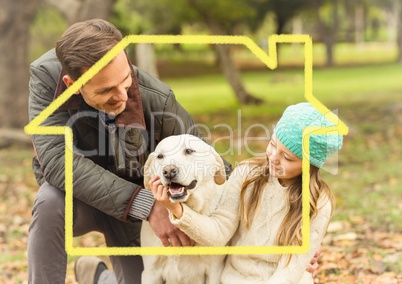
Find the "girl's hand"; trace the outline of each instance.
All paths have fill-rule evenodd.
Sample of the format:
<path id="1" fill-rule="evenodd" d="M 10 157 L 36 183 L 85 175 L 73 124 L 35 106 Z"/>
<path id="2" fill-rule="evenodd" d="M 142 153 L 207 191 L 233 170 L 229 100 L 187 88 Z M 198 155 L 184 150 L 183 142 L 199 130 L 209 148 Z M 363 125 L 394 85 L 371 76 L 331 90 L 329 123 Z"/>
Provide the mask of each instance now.
<path id="1" fill-rule="evenodd" d="M 310 264 L 308 268 L 307 269 L 308 272 L 312 273 L 312 275 L 314 278 L 317 273 L 317 270 L 319 266 L 318 264 L 318 260 L 322 255 L 322 246 L 320 245 L 318 249 L 313 257 L 313 258 L 310 262 Z"/>
<path id="2" fill-rule="evenodd" d="M 163 185 L 159 177 L 157 176 L 156 176 L 150 180 L 149 183 L 150 188 L 154 196 L 155 200 L 156 200 L 166 207 L 169 211 L 171 211 L 174 216 L 179 219 L 182 217 L 183 213 L 183 209 L 180 203 L 172 203 L 169 198 L 168 192 L 168 188 Z"/>

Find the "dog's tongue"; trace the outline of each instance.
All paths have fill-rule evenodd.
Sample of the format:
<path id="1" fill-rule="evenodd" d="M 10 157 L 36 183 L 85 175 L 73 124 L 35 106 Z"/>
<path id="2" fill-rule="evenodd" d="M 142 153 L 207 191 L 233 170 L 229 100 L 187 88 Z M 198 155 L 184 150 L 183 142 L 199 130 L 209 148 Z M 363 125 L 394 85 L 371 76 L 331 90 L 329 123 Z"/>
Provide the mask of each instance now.
<path id="1" fill-rule="evenodd" d="M 172 183 L 169 185 L 169 189 L 172 194 L 178 194 L 182 192 L 184 188 L 182 185 L 176 183 Z"/>

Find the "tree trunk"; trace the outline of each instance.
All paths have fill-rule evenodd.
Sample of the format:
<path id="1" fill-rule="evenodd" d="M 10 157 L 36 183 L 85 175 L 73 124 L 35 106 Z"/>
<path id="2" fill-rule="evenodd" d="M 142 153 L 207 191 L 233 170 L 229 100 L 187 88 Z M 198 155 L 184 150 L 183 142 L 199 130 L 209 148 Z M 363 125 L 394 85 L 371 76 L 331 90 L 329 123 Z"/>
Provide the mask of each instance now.
<path id="1" fill-rule="evenodd" d="M 13 146 L 22 147 L 32 148 L 32 141 L 30 137 L 31 136 L 26 135 L 22 129 L 16 129 L 6 128 L 4 129 L 0 128 L 0 150 L 6 148 Z"/>
<path id="2" fill-rule="evenodd" d="M 299 17 L 295 17 L 292 21 L 292 34 L 303 34 L 303 22 L 301 18 Z"/>
<path id="3" fill-rule="evenodd" d="M 327 24 L 321 17 L 319 11 L 320 7 L 319 3 L 315 0 L 313 8 L 315 13 L 318 29 L 319 36 L 324 42 L 326 49 L 326 66 L 329 67 L 333 65 L 334 59 L 334 52 L 333 50 L 336 42 L 336 38 L 338 33 L 339 27 L 339 15 L 338 11 L 339 5 L 338 0 L 333 0 L 331 10 L 332 8 L 332 23 L 331 21 Z"/>
<path id="4" fill-rule="evenodd" d="M 396 37 L 398 54 L 397 57 L 397 61 L 398 63 L 402 63 L 402 37 L 401 33 L 402 29 L 402 6 L 399 2 L 395 2 L 395 4 L 394 6 L 396 10 L 397 20 L 397 30 L 396 28 L 397 33 Z"/>
<path id="5" fill-rule="evenodd" d="M 0 89 L 0 111 L 1 115 L 0 124 L 0 128 L 23 128 L 28 122 L 27 103 L 28 105 L 28 84 L 29 78 L 28 67 L 29 61 L 28 56 L 29 28 L 35 16 L 39 0 L 3 0 L 0 12 L 0 32 L 1 36 L 0 45 L 0 76 L 1 80 Z"/>
<path id="6" fill-rule="evenodd" d="M 28 105 L 28 87 L 29 75 L 28 71 L 29 61 L 28 57 L 29 29 L 35 17 L 38 6 L 42 1 L 40 0 L 3 0 L 0 12 L 0 33 L 2 37 L 0 44 L 0 76 L 1 80 L 0 89 L 0 113 L 2 113 L 0 123 L 0 127 L 5 128 L 23 128 L 28 122 L 27 103 Z M 100 5 L 99 1 L 91 0 L 65 0 L 61 1 L 57 0 L 45 0 L 50 4 L 58 9 L 65 17 L 70 24 L 77 21 L 96 17 L 106 19 L 109 15 L 115 0 L 104 0 Z"/>
<path id="7" fill-rule="evenodd" d="M 155 56 L 155 51 L 154 46 L 153 44 L 141 43 L 137 43 L 136 46 L 136 60 L 135 65 L 141 69 L 142 70 L 158 78 L 159 77 Z"/>
<path id="8" fill-rule="evenodd" d="M 361 45 L 364 44 L 365 23 L 364 8 L 362 4 L 363 3 L 357 3 L 355 9 L 355 42 L 357 45 Z"/>
<path id="9" fill-rule="evenodd" d="M 326 58 L 326 66 L 329 67 L 333 66 L 334 60 L 334 44 L 331 38 L 326 38 L 325 40 Z"/>
<path id="10" fill-rule="evenodd" d="M 276 30 L 276 34 L 280 35 L 284 33 L 284 29 L 287 22 L 287 18 L 286 17 L 282 17 L 279 15 L 277 15 L 276 25 L 277 24 Z M 278 62 L 280 65 L 280 60 L 281 50 L 283 45 L 279 44 L 277 46 L 277 56 Z"/>
<path id="11" fill-rule="evenodd" d="M 264 101 L 249 94 L 245 89 L 241 79 L 240 73 L 233 60 L 231 54 L 229 45 L 220 44 L 214 46 L 214 50 L 218 59 L 218 62 L 223 73 L 225 77 L 231 86 L 240 104 L 259 104 Z M 224 34 L 221 29 L 217 24 L 210 20 L 209 19 L 208 25 L 212 34 L 219 35 Z"/>

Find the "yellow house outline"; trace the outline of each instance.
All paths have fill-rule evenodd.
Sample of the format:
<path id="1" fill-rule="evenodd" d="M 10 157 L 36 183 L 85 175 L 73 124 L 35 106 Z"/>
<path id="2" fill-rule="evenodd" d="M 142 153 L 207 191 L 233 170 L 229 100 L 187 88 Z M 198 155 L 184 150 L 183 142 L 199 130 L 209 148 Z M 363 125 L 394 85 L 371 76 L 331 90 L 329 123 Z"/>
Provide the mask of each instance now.
<path id="1" fill-rule="evenodd" d="M 65 246 L 67 254 L 72 255 L 170 255 L 174 254 L 191 255 L 246 254 L 297 254 L 306 253 L 310 246 L 309 187 L 309 139 L 311 135 L 323 134 L 332 135 L 335 131 L 336 135 L 347 135 L 348 127 L 334 114 L 327 109 L 318 99 L 313 96 L 312 85 L 312 38 L 307 35 L 271 35 L 268 40 L 269 44 L 267 53 L 248 37 L 242 36 L 179 35 L 175 36 L 165 35 L 131 35 L 124 38 L 101 59 L 86 72 L 24 128 L 27 135 L 65 135 Z M 201 247 L 73 247 L 73 133 L 71 128 L 67 126 L 40 126 L 46 119 L 104 67 L 119 53 L 132 43 L 175 44 L 223 44 L 244 45 L 262 61 L 269 69 L 274 70 L 277 66 L 277 43 L 297 43 L 304 44 L 304 97 L 335 126 L 325 128 L 307 127 L 303 132 L 303 163 L 302 206 L 302 246 L 249 246 Z"/>

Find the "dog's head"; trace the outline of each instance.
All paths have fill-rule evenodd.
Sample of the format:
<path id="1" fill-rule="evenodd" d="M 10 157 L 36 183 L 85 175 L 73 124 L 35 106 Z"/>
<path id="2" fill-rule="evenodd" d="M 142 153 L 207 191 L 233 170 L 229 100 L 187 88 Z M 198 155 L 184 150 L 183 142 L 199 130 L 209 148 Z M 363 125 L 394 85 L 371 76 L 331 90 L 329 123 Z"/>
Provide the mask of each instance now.
<path id="1" fill-rule="evenodd" d="M 199 187 L 210 184 L 209 182 L 214 182 L 219 185 L 224 184 L 226 177 L 223 161 L 216 151 L 209 145 L 196 136 L 184 134 L 183 135 L 171 136 L 164 139 L 158 144 L 154 152 L 150 154 L 146 162 L 144 170 L 144 186 L 149 189 L 149 180 L 156 175 L 159 176 L 163 184 L 169 188 L 168 193 L 172 202 L 185 202 L 191 194 Z"/>

